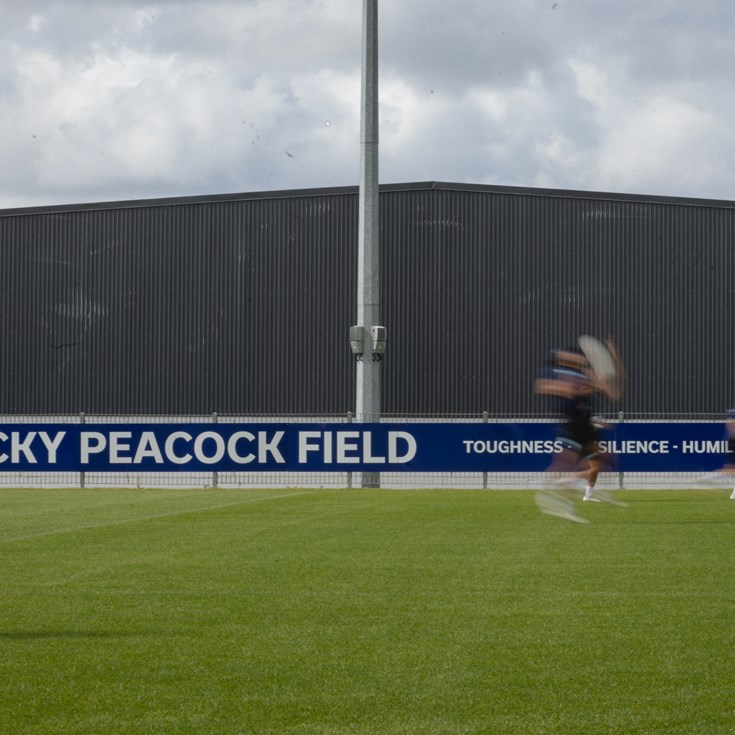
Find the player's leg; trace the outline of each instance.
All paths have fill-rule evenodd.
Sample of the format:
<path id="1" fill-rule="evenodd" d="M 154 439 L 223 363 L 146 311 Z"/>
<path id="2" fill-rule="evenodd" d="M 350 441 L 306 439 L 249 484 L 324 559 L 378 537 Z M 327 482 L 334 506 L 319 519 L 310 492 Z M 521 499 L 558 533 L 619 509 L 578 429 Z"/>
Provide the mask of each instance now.
<path id="1" fill-rule="evenodd" d="M 603 502 L 622 507 L 626 507 L 626 503 L 616 499 L 609 491 L 602 489 L 596 487 L 598 477 L 603 468 L 604 462 L 604 456 L 598 451 L 591 451 L 586 458 L 589 465 L 587 472 L 587 483 L 583 500 L 587 502 Z M 595 443 L 595 450 L 597 449 Z"/>
<path id="2" fill-rule="evenodd" d="M 574 505 L 574 495 L 578 493 L 577 484 L 580 480 L 576 474 L 579 461 L 578 447 L 569 442 L 568 438 L 562 435 L 561 440 L 562 449 L 555 457 L 546 472 L 546 487 L 537 493 L 535 497 L 536 505 L 542 513 L 579 523 L 588 522 L 576 513 Z"/>
<path id="3" fill-rule="evenodd" d="M 583 497 L 583 501 L 590 501 L 599 502 L 600 499 L 595 496 L 594 490 L 601 467 L 602 463 L 600 455 L 596 450 L 588 454 L 585 458 L 588 464 L 588 468 L 586 472 L 586 482 L 585 493 Z"/>

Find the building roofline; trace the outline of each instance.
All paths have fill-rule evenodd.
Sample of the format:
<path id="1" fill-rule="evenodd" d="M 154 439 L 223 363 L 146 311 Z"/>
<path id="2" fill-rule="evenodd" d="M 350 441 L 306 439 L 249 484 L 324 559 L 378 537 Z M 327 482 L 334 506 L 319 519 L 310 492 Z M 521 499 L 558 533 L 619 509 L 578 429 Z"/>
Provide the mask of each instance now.
<path id="1" fill-rule="evenodd" d="M 359 193 L 359 186 L 348 186 L 264 191 L 210 195 L 197 195 L 70 204 L 56 204 L 31 207 L 0 209 L 0 217 L 9 216 L 136 208 L 144 208 L 258 200 L 297 198 L 301 197 L 353 195 Z M 735 201 L 667 196 L 525 187 L 448 182 L 427 181 L 419 182 L 380 184 L 380 192 L 430 190 L 504 194 L 531 197 L 553 197 L 567 199 L 586 199 L 648 203 L 672 204 L 682 206 L 700 206 L 722 208 L 735 208 Z"/>

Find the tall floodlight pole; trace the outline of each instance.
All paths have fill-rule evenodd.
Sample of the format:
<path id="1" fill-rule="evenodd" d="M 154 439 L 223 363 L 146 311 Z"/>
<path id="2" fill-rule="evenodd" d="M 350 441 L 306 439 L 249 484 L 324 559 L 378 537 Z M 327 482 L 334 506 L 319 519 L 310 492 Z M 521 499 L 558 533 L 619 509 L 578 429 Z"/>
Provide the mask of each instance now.
<path id="1" fill-rule="evenodd" d="M 379 204 L 378 151 L 379 102 L 378 97 L 378 0 L 363 0 L 362 73 L 361 146 L 359 204 L 357 325 L 362 328 L 364 344 L 364 355 L 357 361 L 356 417 L 359 422 L 376 422 L 380 420 L 380 358 L 382 354 L 375 351 L 373 345 L 379 320 Z M 376 471 L 362 474 L 362 487 L 379 487 L 380 475 Z"/>

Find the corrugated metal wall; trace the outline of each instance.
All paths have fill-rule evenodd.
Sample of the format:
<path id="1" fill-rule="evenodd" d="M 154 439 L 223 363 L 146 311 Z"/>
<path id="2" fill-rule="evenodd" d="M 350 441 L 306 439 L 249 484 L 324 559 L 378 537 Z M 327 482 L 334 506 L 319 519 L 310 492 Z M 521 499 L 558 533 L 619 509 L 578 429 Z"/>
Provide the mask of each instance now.
<path id="1" fill-rule="evenodd" d="M 353 199 L 352 195 L 315 197 L 286 197 L 82 210 L 0 217 L 0 270 L 3 280 L 2 411 L 8 413 L 190 413 L 230 412 L 279 413 L 348 410 L 352 392 L 347 385 L 351 364 L 346 336 L 352 314 Z"/>
<path id="2" fill-rule="evenodd" d="M 0 212 L 0 260 L 3 370 L 0 376 L 0 412 L 8 414 L 98 413 L 107 414 L 341 414 L 354 409 L 355 366 L 348 345 L 348 329 L 356 314 L 357 189 L 341 189 Z M 733 244 L 734 203 L 436 184 L 383 187 L 381 197 L 382 322 L 388 327 L 388 351 L 382 366 L 384 414 L 532 414 L 542 410 L 531 391 L 534 377 L 550 348 L 573 342 L 579 334 L 615 335 L 630 372 L 629 389 L 620 409 L 629 414 L 716 414 L 735 401 L 732 343 L 735 327 L 735 248 Z"/>
<path id="3" fill-rule="evenodd" d="M 601 408 L 629 413 L 668 414 L 720 413 L 735 401 L 735 362 L 732 355 L 735 332 L 734 204 L 530 191 L 461 191 L 442 189 L 411 192 L 410 197 L 384 197 L 385 245 L 394 274 L 386 298 L 386 321 L 391 337 L 391 367 L 386 366 L 386 403 L 392 410 L 410 411 L 426 405 L 441 413 L 484 408 L 493 414 L 536 413 L 541 407 L 532 397 L 532 381 L 551 347 L 573 344 L 579 334 L 614 335 L 629 371 L 629 387 L 622 404 Z"/>

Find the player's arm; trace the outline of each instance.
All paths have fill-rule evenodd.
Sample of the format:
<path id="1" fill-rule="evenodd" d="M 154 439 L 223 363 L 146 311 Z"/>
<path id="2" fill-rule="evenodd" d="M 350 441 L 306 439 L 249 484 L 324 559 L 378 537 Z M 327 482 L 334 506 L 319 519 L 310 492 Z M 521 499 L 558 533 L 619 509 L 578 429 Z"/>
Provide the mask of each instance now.
<path id="1" fill-rule="evenodd" d="M 553 396 L 569 398 L 573 395 L 573 390 L 568 382 L 555 378 L 538 378 L 534 384 L 534 390 L 536 394 L 541 395 Z"/>

